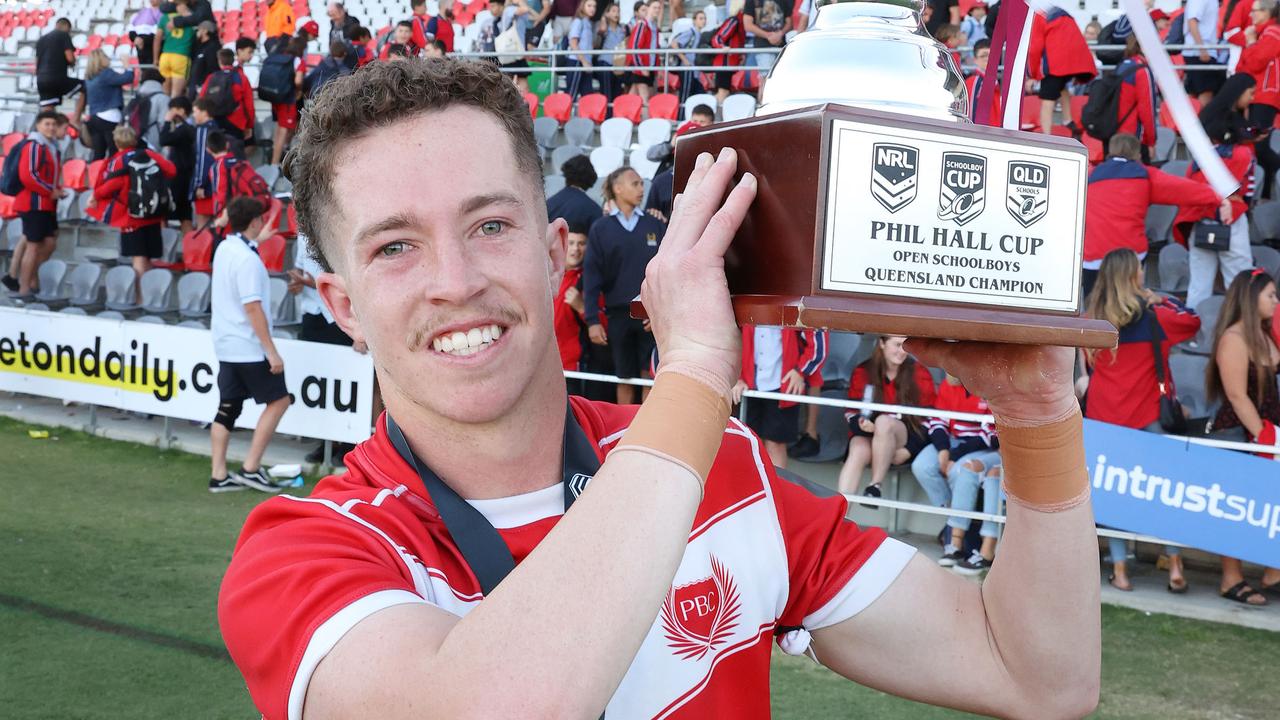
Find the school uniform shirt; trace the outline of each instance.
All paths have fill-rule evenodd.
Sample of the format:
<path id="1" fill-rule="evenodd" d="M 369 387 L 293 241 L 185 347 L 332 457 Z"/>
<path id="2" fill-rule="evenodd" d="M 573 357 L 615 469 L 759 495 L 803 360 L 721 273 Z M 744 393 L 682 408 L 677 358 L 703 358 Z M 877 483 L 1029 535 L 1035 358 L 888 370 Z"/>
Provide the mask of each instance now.
<path id="1" fill-rule="evenodd" d="M 1220 204 L 1216 194 L 1208 184 L 1174 176 L 1125 158 L 1112 156 L 1096 167 L 1089 175 L 1086 208 L 1083 267 L 1097 270 L 1108 251 L 1124 248 L 1132 250 L 1142 258 L 1147 254 L 1146 215 L 1151 205 L 1161 204 L 1196 208 L 1197 212 L 1212 214 Z"/>
<path id="2" fill-rule="evenodd" d="M 741 329 L 743 349 L 741 379 L 752 390 L 775 391 L 781 387 L 781 379 L 794 369 L 807 378 L 819 377 L 827 356 L 828 348 L 826 332 L 807 329 L 773 328 L 743 325 Z M 780 401 L 780 407 L 785 408 L 797 404 L 789 401 Z M 768 376 L 769 382 L 761 383 L 761 374 Z M 762 338 L 767 342 L 762 345 Z"/>
<path id="3" fill-rule="evenodd" d="M 935 417 L 927 419 L 924 426 L 931 443 L 938 451 L 948 450 L 952 462 L 972 452 L 999 447 L 993 423 Z M 989 407 L 985 400 L 971 393 L 961 384 L 952 384 L 946 381 L 938 385 L 934 406 L 937 410 L 984 415 L 990 414 Z"/>
<path id="4" fill-rule="evenodd" d="M 1280 109 L 1280 26 L 1273 20 L 1269 20 L 1258 29 L 1258 38 L 1256 42 L 1243 49 L 1236 67 L 1237 72 L 1249 73 L 1256 81 L 1253 103 L 1265 105 Z M 1232 41 L 1239 38 L 1242 46 L 1244 35 L 1241 33 L 1233 36 Z"/>
<path id="5" fill-rule="evenodd" d="M 1195 44 L 1195 40 L 1191 34 L 1189 24 L 1192 19 L 1199 21 L 1198 29 L 1203 44 L 1210 45 L 1216 44 L 1220 40 L 1219 25 L 1219 13 L 1220 5 L 1218 0 L 1187 0 L 1183 8 L 1183 13 L 1185 33 L 1184 42 L 1189 45 Z M 1181 54 L 1185 57 L 1199 58 L 1200 51 L 1195 49 L 1184 49 Z M 1215 51 L 1208 51 L 1211 60 L 1222 60 L 1221 56 Z"/>
<path id="6" fill-rule="evenodd" d="M 1168 360 L 1171 347 L 1195 336 L 1202 323 L 1194 311 L 1172 298 L 1164 298 L 1161 303 L 1145 309 L 1140 317 L 1119 329 L 1118 348 L 1098 350 L 1090 365 L 1090 378 L 1086 406 L 1087 418 L 1135 429 L 1145 428 L 1158 420 L 1160 391 L 1156 373 L 1152 337 L 1154 333 L 1160 342 L 1168 392 L 1174 392 Z M 1153 314 L 1159 327 L 1151 325 Z"/>
<path id="7" fill-rule="evenodd" d="M 134 218 L 128 213 L 129 179 L 127 164 L 139 152 L 146 153 L 156 162 L 166 180 L 172 179 L 176 173 L 176 169 L 172 162 L 159 153 L 143 148 L 115 153 L 102 167 L 101 174 L 93 189 L 94 196 L 97 201 L 98 219 L 125 233 L 133 232 L 144 227 L 162 224 L 165 219 L 159 216 L 151 218 Z M 115 173 L 115 177 L 107 178 Z"/>
<path id="8" fill-rule="evenodd" d="M 548 217 L 551 221 L 560 218 L 564 218 L 570 227 L 583 227 L 589 230 L 595 223 L 603 218 L 603 212 L 601 206 L 597 203 L 584 191 L 575 187 L 567 186 L 547 199 L 547 207 Z"/>
<path id="9" fill-rule="evenodd" d="M 1097 76 L 1098 69 L 1090 49 L 1073 17 L 1067 11 L 1055 7 L 1046 15 L 1036 13 L 1032 26 L 1027 58 L 1028 75 L 1036 79 L 1042 79 L 1047 76 L 1064 77 L 1086 76 L 1090 78 Z"/>
<path id="10" fill-rule="evenodd" d="M 633 50 L 657 49 L 659 45 L 658 31 L 653 24 L 647 21 L 636 21 L 627 40 L 627 48 Z M 657 64 L 656 55 L 652 54 L 638 54 L 627 57 L 633 67 L 652 67 Z M 636 74 L 648 76 L 648 72 L 636 70 Z"/>
<path id="11" fill-rule="evenodd" d="M 413 31 L 413 43 L 420 48 L 425 48 L 433 40 L 439 39 L 444 43 L 446 52 L 450 53 L 454 51 L 454 35 L 452 23 L 442 18 L 425 14 L 416 14 L 412 17 Z"/>
<path id="12" fill-rule="evenodd" d="M 653 717 L 758 720 L 769 717 L 769 673 L 772 638 L 786 630 L 791 638 L 841 623 L 866 609 L 894 582 L 916 551 L 875 528 L 861 528 L 846 518 L 847 500 L 836 494 L 823 497 L 777 476 L 758 438 L 736 419 L 729 419 L 682 557 L 663 604 L 604 712 L 612 720 Z M 221 633 L 259 711 L 268 720 L 298 719 L 315 669 L 349 629 L 386 607 L 425 603 L 462 618 L 485 602 L 480 586 L 436 510 L 418 474 L 400 456 L 387 437 L 385 415 L 376 424 L 375 434 L 346 455 L 347 473 L 323 479 L 309 497 L 276 496 L 257 506 L 245 523 L 218 598 Z M 513 497 L 471 502 L 497 530 L 518 565 L 541 542 L 565 513 L 563 488 L 559 485 Z M 565 472 L 591 476 L 623 435 L 637 409 L 570 397 Z"/>
<path id="13" fill-rule="evenodd" d="M 322 315 L 326 323 L 334 323 L 333 317 L 316 288 L 304 285 L 296 297 L 296 303 L 299 313 L 303 315 L 312 314 Z M 310 274 L 314 278 L 324 270 L 311 255 L 307 248 L 309 244 L 305 235 L 299 234 L 295 242 L 295 249 L 294 268 Z"/>
<path id="14" fill-rule="evenodd" d="M 1230 198 L 1231 214 L 1226 223 L 1230 224 L 1247 212 L 1254 190 L 1254 171 L 1256 167 L 1256 157 L 1252 146 L 1246 143 L 1214 145 L 1215 150 L 1228 169 L 1240 184 L 1240 189 Z M 1186 235 L 1193 223 L 1202 219 L 1219 219 L 1216 206 L 1211 209 L 1204 205 L 1181 207 L 1175 219 L 1173 230 L 1175 240 L 1183 244 L 1187 244 Z M 1208 181 L 1197 163 L 1193 162 L 1187 169 L 1188 176 L 1191 180 L 1208 186 Z"/>
<path id="15" fill-rule="evenodd" d="M 245 363 L 265 360 L 265 351 L 251 325 L 244 307 L 245 303 L 260 302 L 266 319 L 269 333 L 272 324 L 268 273 L 257 251 L 257 245 L 237 233 L 231 233 L 218 244 L 213 257 L 210 299 L 211 303 L 211 331 L 214 343 L 215 357 L 221 362 Z"/>
<path id="16" fill-rule="evenodd" d="M 873 402 L 890 405 L 898 404 L 897 389 L 893 381 L 881 387 L 870 384 L 869 361 L 861 364 L 855 368 L 852 374 L 848 393 L 848 397 L 853 400 Z M 927 367 L 917 361 L 912 361 L 915 382 L 919 390 L 917 405 L 921 407 L 934 407 L 936 399 L 936 390 L 932 376 Z M 845 421 L 850 421 L 862 411 L 849 409 L 845 411 Z"/>
<path id="17" fill-rule="evenodd" d="M 636 208 L 630 217 L 624 217 L 620 211 L 595 223 L 590 229 L 584 262 L 584 297 L 596 297 L 603 294 L 606 308 L 611 311 L 627 309 L 632 299 L 638 296 L 647 265 L 656 254 L 667 227 L 663 223 Z M 598 324 L 600 314 L 597 308 L 588 303 L 585 308 L 585 319 L 588 325 Z"/>
<path id="18" fill-rule="evenodd" d="M 1123 61 L 1117 68 L 1116 72 L 1121 79 L 1120 96 L 1118 109 L 1120 121 L 1117 132 L 1135 135 L 1139 138 L 1142 145 L 1150 147 L 1155 146 L 1157 121 L 1156 110 L 1156 87 L 1144 58 L 1137 56 Z"/>
<path id="19" fill-rule="evenodd" d="M 20 213 L 31 211 L 56 211 L 61 167 L 60 154 L 55 145 L 41 134 L 33 131 L 26 138 L 32 142 L 27 142 L 22 149 L 23 156 L 19 165 L 19 178 L 22 184 L 22 189 L 15 199 L 14 209 Z"/>
<path id="20" fill-rule="evenodd" d="M 230 73 L 232 77 L 232 94 L 235 101 L 236 107 L 226 118 L 229 123 L 241 131 L 253 128 L 256 120 L 253 90 L 251 83 L 241 67 L 237 66 L 232 68 L 219 70 L 218 73 Z M 206 78 L 201 86 L 199 97 L 206 97 L 209 83 L 217 73 Z"/>

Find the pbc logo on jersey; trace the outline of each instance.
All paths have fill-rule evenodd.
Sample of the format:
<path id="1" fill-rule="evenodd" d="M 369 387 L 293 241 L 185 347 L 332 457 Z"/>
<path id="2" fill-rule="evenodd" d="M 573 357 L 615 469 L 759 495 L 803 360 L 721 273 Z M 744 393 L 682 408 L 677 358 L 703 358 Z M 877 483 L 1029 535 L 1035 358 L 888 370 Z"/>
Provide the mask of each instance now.
<path id="1" fill-rule="evenodd" d="M 740 597 L 732 576 L 715 557 L 711 556 L 711 576 L 687 584 L 674 587 L 669 591 L 661 610 L 662 627 L 669 646 L 679 658 L 697 661 L 717 650 L 727 642 L 740 617 Z"/>
<path id="2" fill-rule="evenodd" d="M 959 225 L 963 225 L 980 215 L 985 207 L 985 179 L 986 161 L 984 157 L 967 153 L 947 152 L 942 155 L 942 174 L 939 203 L 938 218 L 943 221 L 954 221 Z"/>
<path id="3" fill-rule="evenodd" d="M 918 150 L 913 147 L 889 143 L 875 143 L 873 147 L 873 166 L 871 180 L 871 191 L 874 198 L 890 213 L 894 213 L 911 203 L 916 197 L 917 187 Z"/>
<path id="4" fill-rule="evenodd" d="M 1009 164 L 1007 203 L 1006 207 L 1011 216 L 1026 228 L 1043 218 L 1047 213 L 1050 168 L 1046 165 L 1034 162 L 1016 161 Z"/>

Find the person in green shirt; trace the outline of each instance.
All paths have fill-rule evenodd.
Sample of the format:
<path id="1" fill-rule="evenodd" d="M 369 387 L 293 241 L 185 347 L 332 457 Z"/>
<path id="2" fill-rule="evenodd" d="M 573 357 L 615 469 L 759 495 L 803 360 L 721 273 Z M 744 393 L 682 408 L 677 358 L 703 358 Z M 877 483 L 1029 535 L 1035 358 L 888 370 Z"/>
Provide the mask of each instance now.
<path id="1" fill-rule="evenodd" d="M 174 26 L 173 19 L 177 16 L 188 16 L 192 14 L 188 0 L 177 0 L 174 6 L 175 12 L 162 14 L 157 24 L 155 48 L 155 62 L 164 80 L 165 91 L 172 97 L 183 95 L 185 91 L 191 62 L 191 52 L 196 34 L 194 28 Z"/>

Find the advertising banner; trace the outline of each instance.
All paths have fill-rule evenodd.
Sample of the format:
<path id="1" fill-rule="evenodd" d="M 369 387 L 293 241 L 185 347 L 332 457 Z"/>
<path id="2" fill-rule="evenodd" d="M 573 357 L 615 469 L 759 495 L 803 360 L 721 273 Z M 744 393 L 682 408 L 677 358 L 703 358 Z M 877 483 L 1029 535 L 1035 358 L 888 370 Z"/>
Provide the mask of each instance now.
<path id="1" fill-rule="evenodd" d="M 0 308 L 0 389 L 182 419 L 211 422 L 218 405 L 217 363 L 209 330 L 6 308 Z M 278 433 L 353 443 L 369 437 L 372 420 L 373 376 L 371 359 L 346 347 L 276 338 L 275 344 L 285 364 L 284 375 L 294 402 L 280 422 Z M 249 400 L 236 426 L 254 428 L 263 407 Z"/>

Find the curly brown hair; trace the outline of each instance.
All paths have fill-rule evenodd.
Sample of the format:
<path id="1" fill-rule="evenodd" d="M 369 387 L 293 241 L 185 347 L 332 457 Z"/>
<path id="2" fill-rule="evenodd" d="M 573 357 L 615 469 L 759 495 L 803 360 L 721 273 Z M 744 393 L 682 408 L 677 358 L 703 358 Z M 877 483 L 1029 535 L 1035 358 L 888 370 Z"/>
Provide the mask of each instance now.
<path id="1" fill-rule="evenodd" d="M 440 111 L 455 105 L 469 106 L 494 115 L 509 135 L 516 167 L 528 177 L 540 201 L 544 201 L 541 154 L 535 142 L 529 108 L 515 86 L 491 63 L 438 59 L 402 59 L 372 63 L 351 74 L 329 81 L 314 100 L 309 101 L 296 137 L 284 161 L 283 172 L 293 184 L 293 198 L 300 230 L 309 237 L 309 252 L 327 272 L 333 269 L 325 254 L 327 209 L 337 207 L 333 184 L 341 149 L 374 130 L 422 113 Z M 469 142 L 468 138 L 455 138 L 455 142 Z"/>

